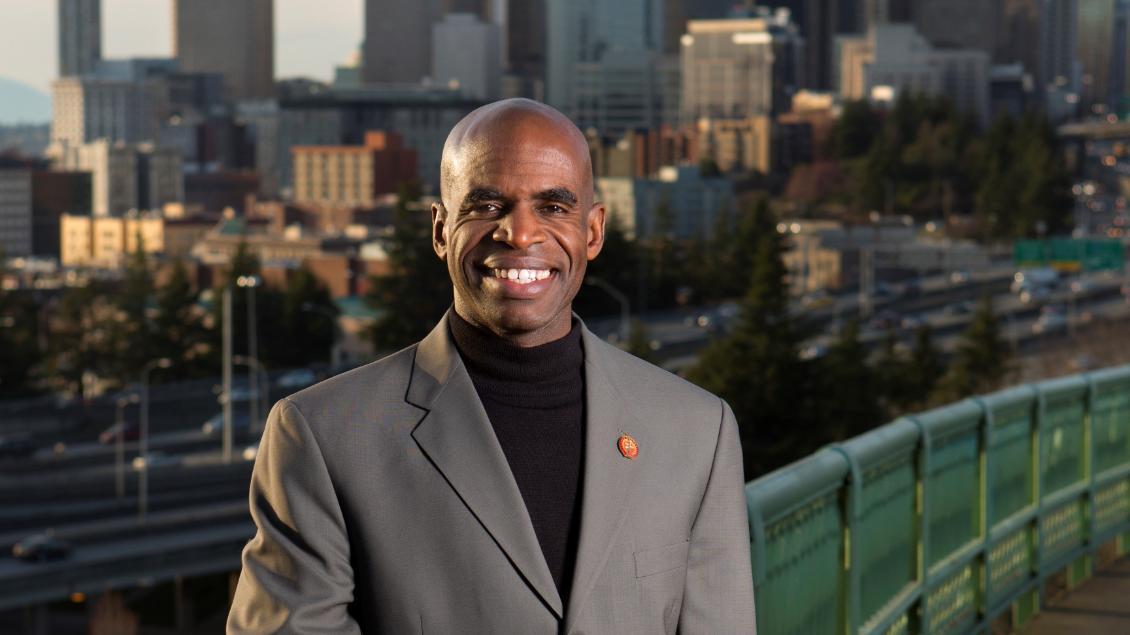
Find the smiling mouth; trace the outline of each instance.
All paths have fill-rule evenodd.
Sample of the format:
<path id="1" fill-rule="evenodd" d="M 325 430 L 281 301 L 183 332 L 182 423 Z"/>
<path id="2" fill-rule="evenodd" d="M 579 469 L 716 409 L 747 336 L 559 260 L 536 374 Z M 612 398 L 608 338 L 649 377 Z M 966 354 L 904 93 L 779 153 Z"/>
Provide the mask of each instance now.
<path id="1" fill-rule="evenodd" d="M 548 269 L 488 269 L 491 273 L 492 277 L 520 284 L 528 284 L 537 281 L 548 279 L 552 274 L 552 270 Z"/>

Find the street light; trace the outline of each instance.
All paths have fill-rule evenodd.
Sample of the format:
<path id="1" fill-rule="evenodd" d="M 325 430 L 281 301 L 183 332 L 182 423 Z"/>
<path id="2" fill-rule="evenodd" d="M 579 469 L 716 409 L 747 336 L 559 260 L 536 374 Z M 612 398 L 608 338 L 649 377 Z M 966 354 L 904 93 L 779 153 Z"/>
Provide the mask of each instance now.
<path id="1" fill-rule="evenodd" d="M 596 286 L 604 290 L 620 303 L 621 310 L 620 327 L 620 337 L 622 345 L 628 341 L 630 332 L 630 321 L 629 302 L 627 297 L 621 292 L 601 278 L 594 276 L 590 276 L 586 278 L 585 283 L 594 286 Z"/>
<path id="2" fill-rule="evenodd" d="M 258 427 L 262 419 L 257 394 L 260 384 L 269 387 L 269 381 L 266 380 L 267 374 L 265 369 L 261 363 L 254 357 L 238 355 L 232 357 L 232 362 L 235 364 L 247 365 L 263 379 L 257 382 L 251 403 L 250 415 L 250 419 Z M 230 394 L 225 397 L 226 400 L 230 400 Z"/>
<path id="3" fill-rule="evenodd" d="M 123 499 L 125 494 L 124 449 L 124 430 L 125 426 L 123 412 L 128 405 L 138 403 L 140 399 L 137 393 L 132 393 L 127 397 L 118 397 L 116 404 L 116 415 L 115 419 L 117 430 L 115 445 L 116 485 L 116 496 L 119 500 Z"/>
<path id="4" fill-rule="evenodd" d="M 158 358 L 148 362 L 142 367 L 141 376 L 142 395 L 141 400 L 141 422 L 139 436 L 139 454 L 142 458 L 142 466 L 139 477 L 139 517 L 144 520 L 147 510 L 148 478 L 148 409 L 149 405 L 148 392 L 148 385 L 149 373 L 156 368 L 169 368 L 173 362 L 168 358 Z"/>
<path id="5" fill-rule="evenodd" d="M 257 360 L 257 329 L 255 288 L 261 284 L 261 279 L 254 275 L 240 276 L 236 280 L 237 286 L 247 289 L 248 318 L 248 356 Z M 254 368 L 249 368 L 248 379 L 249 385 L 257 387 L 252 394 L 252 400 L 253 412 L 259 412 L 259 391 L 256 381 Z"/>
<path id="6" fill-rule="evenodd" d="M 341 331 L 337 320 L 338 316 L 332 311 L 324 307 L 308 302 L 304 302 L 301 306 L 302 311 L 319 314 L 328 318 L 333 325 L 334 333 L 333 343 L 331 349 L 331 369 L 336 369 L 340 365 L 341 359 Z"/>

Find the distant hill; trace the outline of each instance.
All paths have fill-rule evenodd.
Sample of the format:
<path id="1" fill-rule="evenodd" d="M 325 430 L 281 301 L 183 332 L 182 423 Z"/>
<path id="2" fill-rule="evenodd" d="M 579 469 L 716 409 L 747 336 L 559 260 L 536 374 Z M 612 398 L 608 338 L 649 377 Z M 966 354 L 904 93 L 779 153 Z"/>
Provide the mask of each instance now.
<path id="1" fill-rule="evenodd" d="M 50 122 L 52 114 L 50 96 L 24 83 L 0 77 L 0 124 L 39 123 Z"/>

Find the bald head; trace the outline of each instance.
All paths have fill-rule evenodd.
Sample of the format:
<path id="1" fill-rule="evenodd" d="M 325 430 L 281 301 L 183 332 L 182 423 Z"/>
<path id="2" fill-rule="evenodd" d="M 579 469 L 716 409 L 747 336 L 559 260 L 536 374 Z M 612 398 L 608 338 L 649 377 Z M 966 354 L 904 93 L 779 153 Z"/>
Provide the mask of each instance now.
<path id="1" fill-rule="evenodd" d="M 446 203 L 453 184 L 464 172 L 471 157 L 482 154 L 494 146 L 530 136 L 540 140 L 551 140 L 558 149 L 569 153 L 576 165 L 583 167 L 587 193 L 592 194 L 592 172 L 587 141 L 579 129 L 561 112 L 540 102 L 522 98 L 516 98 L 498 101 L 478 108 L 462 119 L 449 133 L 444 146 L 441 161 L 441 197 Z"/>

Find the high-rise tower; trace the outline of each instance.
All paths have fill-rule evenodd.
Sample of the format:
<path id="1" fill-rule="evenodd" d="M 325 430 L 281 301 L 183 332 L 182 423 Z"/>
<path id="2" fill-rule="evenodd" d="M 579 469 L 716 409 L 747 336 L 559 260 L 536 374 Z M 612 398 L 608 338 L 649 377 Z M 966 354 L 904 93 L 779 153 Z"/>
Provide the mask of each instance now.
<path id="1" fill-rule="evenodd" d="M 82 75 L 93 71 L 101 57 L 101 0 L 58 0 L 59 77 L 65 77 Z"/>
<path id="2" fill-rule="evenodd" d="M 274 39 L 273 0 L 173 0 L 174 40 L 174 53 L 182 70 L 188 72 L 221 73 L 224 77 L 225 88 L 229 98 L 236 100 L 267 98 L 274 96 Z"/>

